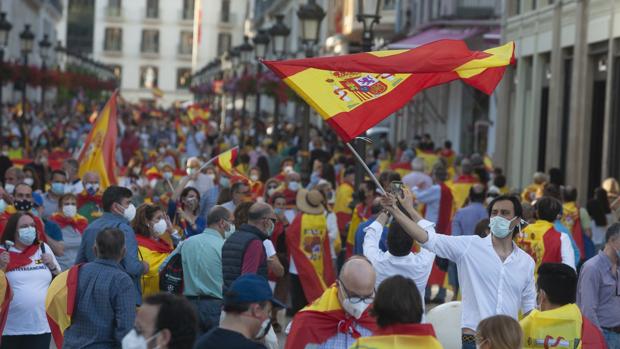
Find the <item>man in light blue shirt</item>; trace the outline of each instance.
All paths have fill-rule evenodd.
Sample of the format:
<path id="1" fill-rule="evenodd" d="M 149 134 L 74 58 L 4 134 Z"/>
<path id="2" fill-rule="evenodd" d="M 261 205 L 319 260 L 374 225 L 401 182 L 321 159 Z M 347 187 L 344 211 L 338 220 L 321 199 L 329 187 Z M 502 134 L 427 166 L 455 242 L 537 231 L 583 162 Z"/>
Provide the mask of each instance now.
<path id="1" fill-rule="evenodd" d="M 218 326 L 222 304 L 222 289 L 223 285 L 222 264 L 222 247 L 226 237 L 235 231 L 234 220 L 232 213 L 222 206 L 214 206 L 209 212 L 207 218 L 209 224 L 203 232 L 185 240 L 177 251 L 182 252 L 182 261 L 184 280 L 184 295 L 195 305 L 200 317 L 201 333 L 212 327 Z"/>

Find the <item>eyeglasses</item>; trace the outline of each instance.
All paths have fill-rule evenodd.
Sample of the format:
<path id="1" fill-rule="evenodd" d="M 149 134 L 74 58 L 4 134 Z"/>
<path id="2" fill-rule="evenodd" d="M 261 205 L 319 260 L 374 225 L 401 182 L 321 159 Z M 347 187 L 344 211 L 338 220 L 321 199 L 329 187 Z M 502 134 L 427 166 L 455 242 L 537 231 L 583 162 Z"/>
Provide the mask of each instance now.
<path id="1" fill-rule="evenodd" d="M 375 295 L 375 290 L 370 294 L 372 295 L 364 296 L 359 296 L 355 295 L 351 296 L 351 292 L 348 290 L 340 278 L 339 280 L 338 278 L 339 284 L 344 292 L 345 297 L 349 299 L 349 301 L 353 304 L 357 304 L 362 302 L 366 304 L 370 304 L 373 303 Z"/>
<path id="2" fill-rule="evenodd" d="M 277 220 L 276 218 L 268 217 L 264 217 L 264 219 L 268 219 L 272 221 L 273 225 L 274 224 L 278 221 Z"/>

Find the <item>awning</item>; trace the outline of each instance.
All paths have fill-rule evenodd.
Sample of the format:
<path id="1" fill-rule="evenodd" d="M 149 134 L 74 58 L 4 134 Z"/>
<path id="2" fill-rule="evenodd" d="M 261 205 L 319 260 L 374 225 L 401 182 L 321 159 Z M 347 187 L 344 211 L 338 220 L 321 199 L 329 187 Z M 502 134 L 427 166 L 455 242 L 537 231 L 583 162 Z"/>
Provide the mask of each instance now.
<path id="1" fill-rule="evenodd" d="M 465 40 L 484 31 L 479 27 L 473 27 L 459 28 L 449 27 L 447 28 L 431 28 L 412 36 L 397 42 L 388 45 L 388 49 L 411 49 L 432 42 L 444 39 L 461 40 Z"/>
<path id="2" fill-rule="evenodd" d="M 497 28 L 494 28 L 488 32 L 483 35 L 484 40 L 491 43 L 500 43 L 501 39 L 501 30 L 498 26 Z"/>

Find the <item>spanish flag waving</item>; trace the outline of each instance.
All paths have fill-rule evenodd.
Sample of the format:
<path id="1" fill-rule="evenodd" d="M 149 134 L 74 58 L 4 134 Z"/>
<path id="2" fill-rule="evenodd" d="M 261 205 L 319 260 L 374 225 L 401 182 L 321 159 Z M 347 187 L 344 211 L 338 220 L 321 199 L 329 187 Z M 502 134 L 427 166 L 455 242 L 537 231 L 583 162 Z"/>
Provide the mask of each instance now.
<path id="1" fill-rule="evenodd" d="M 12 291 L 5 274 L 4 271 L 0 270 L 0 327 L 0 331 L 3 331 L 5 326 L 8 313 L 9 307 L 12 297 Z"/>
<path id="2" fill-rule="evenodd" d="M 97 172 L 100 177 L 101 189 L 103 190 L 111 185 L 116 184 L 115 169 L 116 165 L 115 158 L 117 131 L 117 101 L 118 91 L 115 91 L 98 116 L 92 129 L 87 137 L 83 148 L 79 156 L 78 160 L 80 164 L 79 171 L 79 176 L 83 177 L 86 172 L 91 171 Z"/>
<path id="3" fill-rule="evenodd" d="M 414 49 L 403 50 L 378 51 L 331 57 L 325 57 L 279 61 L 263 61 L 265 65 L 277 74 L 290 87 L 315 109 L 346 143 L 376 124 L 406 104 L 415 94 L 424 89 L 458 79 L 488 94 L 492 93 L 502 77 L 507 65 L 514 63 L 514 42 L 484 51 L 470 51 L 463 41 L 451 40 L 440 40 Z"/>
<path id="4" fill-rule="evenodd" d="M 62 348 L 64 336 L 64 332 L 71 324 L 71 320 L 77 297 L 78 275 L 81 264 L 77 264 L 68 270 L 61 273 L 55 278 L 49 286 L 45 302 L 46 313 L 54 341 L 57 348 Z"/>
<path id="5" fill-rule="evenodd" d="M 220 154 L 213 160 L 216 165 L 224 172 L 229 176 L 234 176 L 239 175 L 237 170 L 236 172 L 234 166 L 238 153 L 239 148 L 240 147 L 236 146 L 231 149 Z"/>

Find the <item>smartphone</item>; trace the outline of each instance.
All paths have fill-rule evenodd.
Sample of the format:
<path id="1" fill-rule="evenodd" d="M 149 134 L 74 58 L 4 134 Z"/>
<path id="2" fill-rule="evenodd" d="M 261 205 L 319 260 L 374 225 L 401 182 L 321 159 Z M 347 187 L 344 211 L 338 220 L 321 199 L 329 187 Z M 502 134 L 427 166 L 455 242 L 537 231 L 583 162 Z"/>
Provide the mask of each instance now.
<path id="1" fill-rule="evenodd" d="M 404 195 L 402 187 L 403 185 L 404 184 L 400 181 L 392 181 L 391 184 L 391 192 L 399 197 L 401 197 Z"/>

